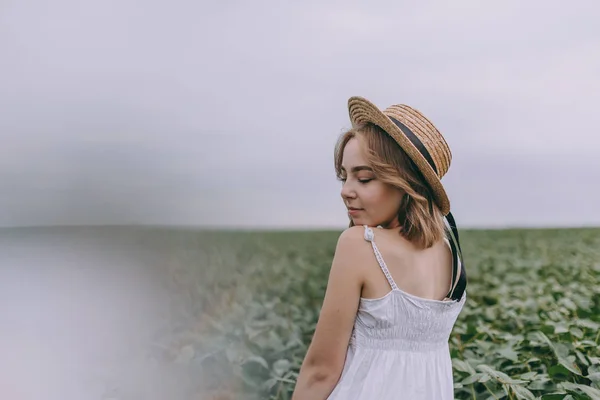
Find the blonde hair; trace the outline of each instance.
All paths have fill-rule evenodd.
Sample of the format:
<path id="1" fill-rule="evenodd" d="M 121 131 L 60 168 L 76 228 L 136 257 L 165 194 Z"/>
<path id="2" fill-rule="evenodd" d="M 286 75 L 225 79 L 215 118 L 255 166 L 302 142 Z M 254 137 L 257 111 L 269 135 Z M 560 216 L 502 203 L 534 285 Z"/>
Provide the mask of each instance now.
<path id="1" fill-rule="evenodd" d="M 335 148 L 334 157 L 335 170 L 338 177 L 342 177 L 342 166 L 343 152 L 346 145 L 352 138 L 358 139 L 362 145 L 368 162 L 378 180 L 399 189 L 405 193 L 402 198 L 397 217 L 401 227 L 400 232 L 405 238 L 421 248 L 429 248 L 443 238 L 446 233 L 446 228 L 443 214 L 435 202 L 430 188 L 415 164 L 391 136 L 378 126 L 370 123 L 361 125 L 349 130 L 340 136 Z M 349 226 L 355 225 L 351 219 Z"/>

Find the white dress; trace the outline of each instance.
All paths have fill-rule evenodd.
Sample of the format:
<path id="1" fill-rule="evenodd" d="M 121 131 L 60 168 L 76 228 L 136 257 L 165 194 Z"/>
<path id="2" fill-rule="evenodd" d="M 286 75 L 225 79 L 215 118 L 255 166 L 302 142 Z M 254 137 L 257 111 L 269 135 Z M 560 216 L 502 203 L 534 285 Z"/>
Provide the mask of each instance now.
<path id="1" fill-rule="evenodd" d="M 342 374 L 328 400 L 364 400 L 368 399 L 385 400 L 454 400 L 453 374 L 448 342 L 453 326 L 464 305 L 466 298 L 466 289 L 459 301 L 446 301 L 427 299 L 412 295 L 399 289 L 390 274 L 374 242 L 374 234 L 371 228 L 365 227 L 365 239 L 371 243 L 381 268 L 387 278 L 392 290 L 382 297 L 375 299 L 361 299 Z"/>

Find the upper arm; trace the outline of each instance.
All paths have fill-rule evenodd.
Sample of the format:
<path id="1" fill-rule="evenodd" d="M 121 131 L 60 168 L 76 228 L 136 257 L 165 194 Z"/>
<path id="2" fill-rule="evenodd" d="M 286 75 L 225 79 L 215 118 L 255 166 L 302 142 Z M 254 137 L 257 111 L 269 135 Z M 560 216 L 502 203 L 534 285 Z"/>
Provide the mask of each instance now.
<path id="1" fill-rule="evenodd" d="M 353 227 L 347 229 L 340 235 L 330 271 L 325 296 L 313 338 L 305 359 L 304 364 L 309 368 L 314 368 L 324 374 L 339 374 L 342 370 L 360 299 L 364 276 L 362 272 L 362 267 L 366 246 L 363 236 L 362 227 Z"/>

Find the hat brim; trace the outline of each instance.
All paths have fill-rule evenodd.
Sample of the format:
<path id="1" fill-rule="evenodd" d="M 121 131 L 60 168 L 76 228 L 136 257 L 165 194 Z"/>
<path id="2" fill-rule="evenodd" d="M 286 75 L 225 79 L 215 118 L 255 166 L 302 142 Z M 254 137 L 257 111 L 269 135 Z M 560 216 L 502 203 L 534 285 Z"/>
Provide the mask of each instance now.
<path id="1" fill-rule="evenodd" d="M 417 166 L 430 187 L 436 203 L 444 215 L 448 214 L 450 210 L 450 202 L 446 191 L 437 174 L 421 153 L 396 124 L 382 111 L 376 106 L 368 100 L 362 97 L 354 96 L 348 100 L 349 117 L 353 127 L 365 123 L 371 123 L 377 125 L 389 134 L 400 146 L 407 154 Z"/>

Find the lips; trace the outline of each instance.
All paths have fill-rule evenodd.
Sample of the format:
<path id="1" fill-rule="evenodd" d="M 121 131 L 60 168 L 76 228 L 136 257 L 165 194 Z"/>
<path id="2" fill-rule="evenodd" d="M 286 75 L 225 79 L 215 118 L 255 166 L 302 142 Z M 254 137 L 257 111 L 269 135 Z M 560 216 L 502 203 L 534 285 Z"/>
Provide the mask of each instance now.
<path id="1" fill-rule="evenodd" d="M 360 212 L 361 210 L 362 212 L 362 209 L 350 207 L 348 207 L 348 212 L 350 215 L 354 215 Z"/>

